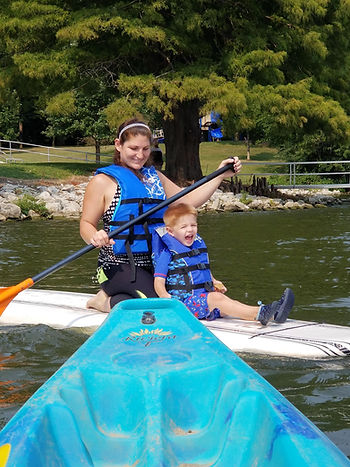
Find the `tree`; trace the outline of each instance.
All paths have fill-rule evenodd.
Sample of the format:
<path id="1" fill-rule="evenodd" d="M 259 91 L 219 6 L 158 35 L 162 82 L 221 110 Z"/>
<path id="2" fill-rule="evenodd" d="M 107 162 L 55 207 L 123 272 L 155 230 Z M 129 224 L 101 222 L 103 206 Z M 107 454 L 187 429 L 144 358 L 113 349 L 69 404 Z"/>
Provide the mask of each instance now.
<path id="1" fill-rule="evenodd" d="M 73 135 L 80 138 L 93 138 L 95 145 L 96 163 L 100 163 L 101 147 L 103 141 L 111 142 L 112 138 L 112 133 L 107 123 L 106 116 L 104 109 L 107 103 L 110 99 L 109 94 L 102 89 L 85 93 L 79 92 L 67 92 L 59 94 L 50 100 L 45 110 L 49 124 L 46 130 L 45 134 L 51 137 Z"/>
<path id="2" fill-rule="evenodd" d="M 10 58 L 11 82 L 21 88 L 25 80 L 37 109 L 45 109 L 57 94 L 92 89 L 103 89 L 115 102 L 101 104 L 112 130 L 127 112 L 129 117 L 137 113 L 145 114 L 151 123 L 162 118 L 166 137 L 167 171 L 172 178 L 196 179 L 200 176 L 198 116 L 211 109 L 222 115 L 226 127 L 257 133 L 276 142 L 282 133 L 287 141 L 300 141 L 304 131 L 317 131 L 320 124 L 327 135 L 336 128 L 338 137 L 343 129 L 347 139 L 350 122 L 341 105 L 348 109 L 348 86 L 350 28 L 349 23 L 348 0 L 289 0 L 267 1 L 248 0 L 241 2 L 226 0 L 148 0 L 141 2 L 102 0 L 97 3 L 91 0 L 66 2 L 62 0 L 7 1 L 0 22 L 0 39 L 6 46 L 6 53 Z M 326 110 L 317 115 L 317 104 Z M 344 46 L 339 58 L 336 53 L 339 46 Z M 307 103 L 314 107 L 308 112 Z"/>
<path id="3" fill-rule="evenodd" d="M 51 63 L 51 73 L 43 72 L 41 65 L 37 60 L 35 63 L 36 69 L 34 73 L 28 69 L 33 56 L 48 56 L 47 51 L 55 45 L 55 30 L 65 22 L 67 13 L 55 5 L 44 5 L 51 2 L 41 2 L 0 0 L 0 95 L 14 91 L 19 99 L 20 105 L 17 125 L 20 129 L 19 137 L 31 141 L 39 136 L 42 126 L 42 118 L 39 111 L 43 108 L 46 95 L 55 94 L 60 87 L 57 80 L 53 78 L 53 72 L 57 66 L 53 59 Z"/>
<path id="4" fill-rule="evenodd" d="M 209 111 L 213 105 L 222 114 L 226 114 L 230 111 L 239 114 L 245 107 L 245 101 L 244 97 L 233 84 L 213 73 L 207 78 L 202 78 L 180 75 L 176 76 L 172 74 L 162 78 L 157 78 L 151 75 L 133 77 L 121 75 L 119 81 L 119 91 L 129 97 L 119 99 L 106 108 L 109 121 L 117 127 L 124 115 L 118 115 L 116 109 L 123 108 L 140 108 L 145 107 L 151 111 L 153 115 L 162 114 L 167 155 L 166 168 L 167 173 L 171 178 L 181 180 L 193 180 L 201 177 L 202 173 L 200 168 L 199 153 L 200 134 L 199 121 L 200 108 L 203 112 Z"/>
<path id="5" fill-rule="evenodd" d="M 0 139 L 14 140 L 18 140 L 20 132 L 19 122 L 20 108 L 20 103 L 15 91 L 7 95 L 3 95 L 0 109 Z"/>

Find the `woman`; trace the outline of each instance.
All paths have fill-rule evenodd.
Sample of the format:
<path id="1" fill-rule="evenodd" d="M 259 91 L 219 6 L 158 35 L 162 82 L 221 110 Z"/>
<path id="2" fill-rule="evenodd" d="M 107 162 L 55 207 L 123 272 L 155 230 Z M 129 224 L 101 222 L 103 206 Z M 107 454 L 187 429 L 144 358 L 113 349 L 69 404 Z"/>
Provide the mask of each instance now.
<path id="1" fill-rule="evenodd" d="M 115 147 L 116 151 L 113 165 L 98 169 L 96 174 L 88 184 L 84 198 L 82 215 L 80 225 L 80 232 L 84 241 L 100 249 L 98 261 L 97 277 L 101 285 L 101 290 L 87 302 L 86 306 L 107 312 L 118 302 L 129 298 L 156 297 L 153 285 L 153 274 L 151 256 L 151 233 L 161 221 L 162 212 L 156 213 L 146 225 L 138 225 L 120 234 L 114 239 L 108 238 L 108 232 L 135 217 L 152 204 L 159 202 L 178 193 L 182 189 L 163 174 L 147 164 L 151 152 L 152 134 L 148 125 L 138 119 L 132 119 L 125 122 L 119 127 Z M 229 170 L 223 175 L 219 176 L 184 196 L 181 200 L 198 208 L 209 199 L 224 178 L 233 176 L 233 172 Z M 239 172 L 241 168 L 240 159 L 234 158 L 235 173 Z M 232 158 L 222 161 L 219 167 L 232 163 Z M 102 217 L 104 229 L 98 229 L 98 222 Z"/>

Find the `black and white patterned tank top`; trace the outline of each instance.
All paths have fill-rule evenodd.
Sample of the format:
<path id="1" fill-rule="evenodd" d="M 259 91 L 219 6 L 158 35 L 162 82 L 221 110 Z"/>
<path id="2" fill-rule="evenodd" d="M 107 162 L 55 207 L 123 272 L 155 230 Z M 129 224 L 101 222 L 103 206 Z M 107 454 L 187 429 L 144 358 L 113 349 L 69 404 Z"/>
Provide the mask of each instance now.
<path id="1" fill-rule="evenodd" d="M 107 246 L 105 247 L 101 247 L 99 254 L 98 261 L 98 265 L 105 269 L 112 265 L 130 263 L 126 254 L 120 254 L 116 255 L 113 251 L 113 246 Z M 118 184 L 112 201 L 110 205 L 107 210 L 103 213 L 102 220 L 104 225 L 104 229 L 108 234 L 110 230 L 110 223 L 113 217 L 114 212 L 119 202 L 121 195 L 121 190 L 119 184 Z M 152 261 L 150 255 L 146 253 L 135 253 L 134 256 L 135 265 L 142 267 L 152 267 Z"/>

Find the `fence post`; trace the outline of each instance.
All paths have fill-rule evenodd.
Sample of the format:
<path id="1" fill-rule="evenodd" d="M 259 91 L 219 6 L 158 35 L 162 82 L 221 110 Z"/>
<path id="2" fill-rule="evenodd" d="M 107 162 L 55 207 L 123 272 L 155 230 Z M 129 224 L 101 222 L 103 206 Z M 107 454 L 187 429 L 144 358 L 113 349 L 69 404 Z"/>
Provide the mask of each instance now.
<path id="1" fill-rule="evenodd" d="M 10 141 L 9 143 L 10 157 L 11 159 L 12 157 L 12 142 Z"/>
<path id="2" fill-rule="evenodd" d="M 295 188 L 296 182 L 296 164 L 297 163 L 293 162 L 293 188 Z"/>
<path id="3" fill-rule="evenodd" d="M 50 162 L 50 147 L 48 147 L 48 162 Z"/>

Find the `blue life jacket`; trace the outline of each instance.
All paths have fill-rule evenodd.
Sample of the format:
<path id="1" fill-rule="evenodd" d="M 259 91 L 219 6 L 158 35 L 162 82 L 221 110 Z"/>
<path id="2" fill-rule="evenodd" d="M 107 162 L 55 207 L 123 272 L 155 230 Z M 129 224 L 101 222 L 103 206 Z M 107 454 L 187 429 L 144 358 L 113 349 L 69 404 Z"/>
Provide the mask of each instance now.
<path id="1" fill-rule="evenodd" d="M 198 234 L 191 247 L 185 246 L 171 235 L 165 231 L 165 228 L 157 228 L 153 235 L 152 243 L 153 253 L 153 260 L 156 265 L 159 256 L 162 250 L 167 249 L 171 254 L 171 259 L 168 267 L 168 271 L 166 281 L 166 288 L 169 293 L 177 298 L 182 299 L 186 296 L 214 291 L 211 275 L 207 248 L 202 238 Z"/>
<path id="2" fill-rule="evenodd" d="M 96 174 L 103 173 L 111 176 L 115 178 L 119 185 L 121 190 L 121 196 L 119 202 L 114 211 L 110 225 L 110 231 L 114 230 L 132 219 L 137 217 L 166 199 L 165 193 L 156 171 L 153 166 L 141 168 L 141 173 L 146 181 L 144 183 L 130 170 L 121 166 L 113 165 L 97 169 Z M 158 211 L 127 229 L 112 238 L 116 241 L 113 247 L 114 254 L 127 254 L 132 265 L 133 263 L 132 255 L 136 253 L 151 253 L 152 231 L 163 222 L 162 218 L 166 207 Z"/>

